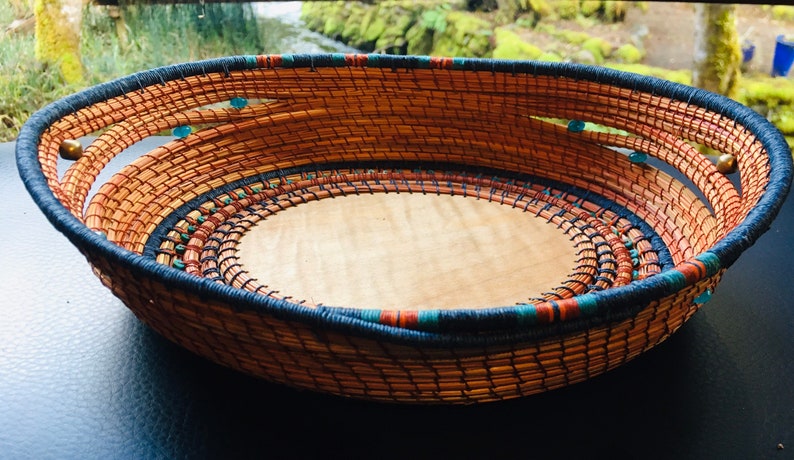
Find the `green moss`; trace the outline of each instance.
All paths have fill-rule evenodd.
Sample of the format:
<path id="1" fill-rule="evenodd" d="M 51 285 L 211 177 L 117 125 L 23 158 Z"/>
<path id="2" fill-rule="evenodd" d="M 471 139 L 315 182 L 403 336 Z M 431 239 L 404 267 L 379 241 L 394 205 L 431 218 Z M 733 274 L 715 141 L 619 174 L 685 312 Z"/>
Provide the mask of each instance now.
<path id="1" fill-rule="evenodd" d="M 537 16 L 541 17 L 545 17 L 549 16 L 554 12 L 553 8 L 549 4 L 547 0 L 529 0 L 529 7 Z"/>
<path id="2" fill-rule="evenodd" d="M 332 14 L 327 17 L 326 21 L 323 26 L 322 33 L 327 36 L 332 38 L 336 38 L 341 36 L 345 28 L 346 21 L 346 17 L 342 15 L 338 14 Z"/>
<path id="3" fill-rule="evenodd" d="M 692 85 L 692 78 L 691 71 L 685 70 L 672 70 L 655 67 L 639 64 L 630 64 L 608 63 L 604 66 L 617 70 L 652 76 L 671 81 L 688 85 Z"/>
<path id="4" fill-rule="evenodd" d="M 433 8 L 423 11 L 421 17 L 421 22 L 423 27 L 436 32 L 443 33 L 446 31 L 447 23 L 447 15 L 451 8 L 449 5 L 443 4 L 445 5 L 439 5 Z"/>
<path id="5" fill-rule="evenodd" d="M 341 37 L 344 42 L 349 43 L 360 40 L 361 34 L 361 23 L 362 17 L 365 11 L 360 8 L 353 8 L 350 12 L 342 31 Z M 306 3 L 314 3 L 312 2 L 303 2 Z"/>
<path id="6" fill-rule="evenodd" d="M 78 83 L 84 80 L 83 66 L 79 55 L 75 53 L 66 53 L 61 57 L 60 64 L 60 69 L 65 81 L 71 83 Z"/>
<path id="7" fill-rule="evenodd" d="M 612 45 L 601 37 L 591 37 L 582 44 L 582 49 L 590 52 L 594 57 L 597 64 L 602 64 L 605 58 L 610 56 L 612 51 Z"/>
<path id="8" fill-rule="evenodd" d="M 323 31 L 325 23 L 325 18 L 322 13 L 322 9 L 325 6 L 320 2 L 303 2 L 301 8 L 301 18 L 309 29 L 318 32 Z"/>
<path id="9" fill-rule="evenodd" d="M 553 3 L 554 11 L 558 14 L 561 19 L 571 19 L 575 18 L 579 14 L 580 10 L 579 0 L 558 0 Z"/>
<path id="10" fill-rule="evenodd" d="M 490 38 L 493 33 L 491 23 L 472 14 L 460 11 L 450 11 L 447 15 L 447 28 L 443 34 L 434 34 L 434 44 L 431 54 L 447 56 L 472 57 L 489 57 L 492 49 Z"/>
<path id="11" fill-rule="evenodd" d="M 773 109 L 779 107 L 788 106 L 794 114 L 794 80 L 782 78 L 762 77 L 751 78 L 743 79 L 741 87 L 737 95 L 737 100 L 742 103 L 749 106 L 754 106 L 760 104 Z"/>
<path id="12" fill-rule="evenodd" d="M 427 29 L 420 21 L 416 21 L 406 32 L 405 38 L 407 42 L 407 47 L 406 52 L 410 55 L 425 55 L 430 54 L 433 48 L 433 31 Z"/>
<path id="13" fill-rule="evenodd" d="M 80 40 L 79 31 L 73 31 L 64 15 L 60 0 L 35 0 L 34 7 L 34 13 L 36 17 L 35 33 L 36 39 L 35 55 L 36 59 L 45 64 L 56 66 L 67 83 L 80 83 L 84 77 L 82 64 L 80 58 Z"/>
<path id="14" fill-rule="evenodd" d="M 785 112 L 777 112 L 775 116 L 769 120 L 784 134 L 794 135 L 794 114 L 790 111 Z"/>
<path id="15" fill-rule="evenodd" d="M 546 52 L 537 57 L 537 60 L 541 61 L 556 62 L 561 62 L 563 61 L 563 57 L 558 54 L 554 52 Z"/>
<path id="16" fill-rule="evenodd" d="M 541 49 L 522 40 L 519 35 L 512 31 L 503 27 L 495 28 L 495 39 L 496 45 L 493 51 L 493 57 L 500 59 L 537 59 L 544 53 Z"/>
<path id="17" fill-rule="evenodd" d="M 771 14 L 772 18 L 776 20 L 787 21 L 794 21 L 794 6 L 782 5 L 776 5 L 771 7 Z"/>
<path id="18" fill-rule="evenodd" d="M 592 16 L 597 14 L 601 9 L 601 0 L 583 0 L 580 5 L 580 10 L 582 15 L 587 16 Z"/>
<path id="19" fill-rule="evenodd" d="M 625 44 L 620 46 L 617 50 L 615 50 L 611 57 L 617 61 L 621 63 L 632 64 L 639 63 L 644 57 L 644 53 L 638 48 L 631 44 Z"/>
<path id="20" fill-rule="evenodd" d="M 794 137 L 794 80 L 768 77 L 756 77 L 751 79 L 743 79 L 736 99 L 741 103 L 750 107 L 763 115 L 771 122 L 785 135 Z"/>
<path id="21" fill-rule="evenodd" d="M 623 20 L 627 11 L 630 2 L 620 1 L 604 1 L 603 4 L 602 17 L 605 21 L 612 22 L 617 22 Z"/>
<path id="22" fill-rule="evenodd" d="M 741 70 L 742 54 L 736 25 L 735 8 L 723 8 L 708 27 L 712 30 L 709 34 L 709 47 L 711 51 L 705 70 L 711 75 L 704 75 L 700 84 L 704 85 L 706 89 L 731 97 L 735 97 L 741 76 Z"/>
<path id="23" fill-rule="evenodd" d="M 557 30 L 552 32 L 553 35 L 559 38 L 568 43 L 576 45 L 583 45 L 584 43 L 592 38 L 590 35 L 584 32 L 569 30 Z"/>
<path id="24" fill-rule="evenodd" d="M 386 31 L 387 25 L 386 18 L 380 14 L 378 10 L 374 10 L 368 15 L 370 20 L 366 22 L 366 27 L 362 26 L 362 40 L 368 42 L 374 42 Z"/>
<path id="25" fill-rule="evenodd" d="M 389 12 L 386 16 L 393 19 L 389 21 L 388 26 L 378 38 L 375 44 L 375 49 L 381 51 L 397 54 L 405 51 L 407 40 L 406 34 L 410 27 L 416 22 L 412 13 L 401 8 L 397 7 Z"/>

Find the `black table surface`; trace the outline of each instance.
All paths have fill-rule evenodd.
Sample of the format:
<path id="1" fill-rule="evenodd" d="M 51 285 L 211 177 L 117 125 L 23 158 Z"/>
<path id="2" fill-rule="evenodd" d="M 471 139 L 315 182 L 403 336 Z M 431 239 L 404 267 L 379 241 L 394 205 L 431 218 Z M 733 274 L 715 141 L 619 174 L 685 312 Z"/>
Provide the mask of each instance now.
<path id="1" fill-rule="evenodd" d="M 479 458 L 794 459 L 794 284 L 789 265 L 794 253 L 794 202 L 789 199 L 771 229 L 730 268 L 712 299 L 670 339 L 631 362 L 607 374 L 567 388 L 517 400 L 462 407 L 388 405 L 344 399 L 275 385 L 217 366 L 170 343 L 146 327 L 94 277 L 82 256 L 48 223 L 23 188 L 14 164 L 13 143 L 0 144 L 0 261 L 0 458 L 428 458 Z"/>

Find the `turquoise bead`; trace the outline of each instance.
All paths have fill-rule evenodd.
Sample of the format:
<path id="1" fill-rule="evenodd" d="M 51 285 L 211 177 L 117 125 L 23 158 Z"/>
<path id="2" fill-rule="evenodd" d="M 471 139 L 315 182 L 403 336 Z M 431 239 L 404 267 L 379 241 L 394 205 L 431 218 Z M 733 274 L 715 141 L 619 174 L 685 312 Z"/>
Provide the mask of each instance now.
<path id="1" fill-rule="evenodd" d="M 249 101 L 245 98 L 241 97 L 235 97 L 230 100 L 230 104 L 233 108 L 237 109 L 241 109 L 247 106 Z"/>
<path id="2" fill-rule="evenodd" d="M 709 289 L 707 289 L 693 300 L 697 304 L 703 304 L 707 302 L 711 299 L 712 295 L 712 291 Z"/>
<path id="3" fill-rule="evenodd" d="M 174 259 L 172 264 L 174 268 L 176 268 L 180 270 L 184 270 L 185 269 L 185 265 L 183 261 L 179 259 Z"/>
<path id="4" fill-rule="evenodd" d="M 567 129 L 571 132 L 580 132 L 584 130 L 586 124 L 584 121 L 580 120 L 570 120 L 567 126 Z"/>
<path id="5" fill-rule="evenodd" d="M 635 152 L 637 151 L 630 153 L 628 157 L 629 161 L 633 163 L 644 163 L 647 159 L 647 154 L 646 154 L 642 152 Z"/>
<path id="6" fill-rule="evenodd" d="M 191 127 L 189 126 L 184 125 L 176 127 L 172 130 L 172 134 L 176 137 L 181 138 L 187 137 L 192 131 Z"/>

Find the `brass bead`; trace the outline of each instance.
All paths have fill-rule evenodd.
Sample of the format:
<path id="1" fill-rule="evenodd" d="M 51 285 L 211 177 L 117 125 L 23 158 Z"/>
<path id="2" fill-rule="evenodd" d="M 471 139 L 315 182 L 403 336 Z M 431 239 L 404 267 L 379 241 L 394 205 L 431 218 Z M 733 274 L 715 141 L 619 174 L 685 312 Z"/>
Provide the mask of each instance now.
<path id="1" fill-rule="evenodd" d="M 735 156 L 731 154 L 722 154 L 718 159 L 717 164 L 717 168 L 720 173 L 725 174 L 731 174 L 737 171 L 738 167 L 737 161 Z"/>
<path id="2" fill-rule="evenodd" d="M 72 139 L 66 139 L 61 142 L 59 149 L 59 153 L 61 157 L 67 160 L 75 161 L 82 157 L 83 153 L 83 149 L 81 144 L 79 141 Z"/>

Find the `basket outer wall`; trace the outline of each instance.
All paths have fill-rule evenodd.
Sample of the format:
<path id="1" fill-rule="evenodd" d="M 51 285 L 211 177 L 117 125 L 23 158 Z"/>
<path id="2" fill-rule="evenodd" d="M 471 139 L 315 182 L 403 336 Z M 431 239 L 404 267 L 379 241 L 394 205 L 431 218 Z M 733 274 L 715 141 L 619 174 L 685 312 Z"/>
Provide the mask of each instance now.
<path id="1" fill-rule="evenodd" d="M 583 331 L 551 335 L 544 339 L 519 341 L 515 338 L 490 345 L 464 346 L 454 344 L 431 347 L 382 341 L 376 338 L 323 329 L 306 323 L 248 311 L 238 311 L 233 304 L 211 300 L 195 293 L 174 290 L 155 280 L 137 277 L 129 268 L 95 257 L 90 259 L 102 281 L 145 323 L 171 341 L 217 363 L 255 376 L 301 388 L 342 396 L 401 403 L 474 403 L 516 398 L 559 388 L 597 376 L 625 363 L 663 341 L 682 326 L 701 305 L 694 302 L 695 297 L 707 289 L 715 289 L 723 272 L 658 301 L 652 302 L 631 318 L 597 325 Z"/>

